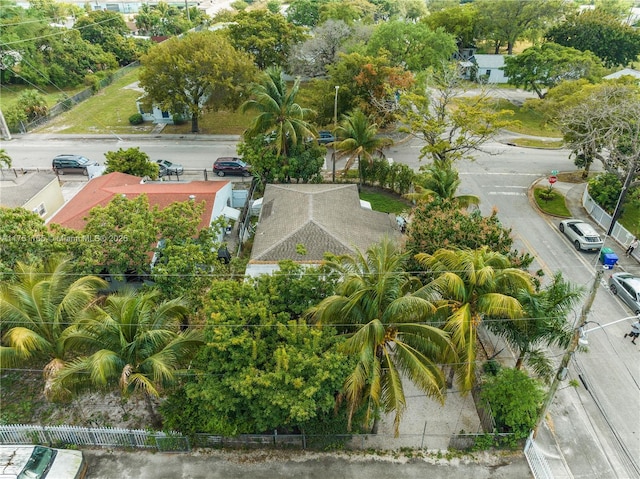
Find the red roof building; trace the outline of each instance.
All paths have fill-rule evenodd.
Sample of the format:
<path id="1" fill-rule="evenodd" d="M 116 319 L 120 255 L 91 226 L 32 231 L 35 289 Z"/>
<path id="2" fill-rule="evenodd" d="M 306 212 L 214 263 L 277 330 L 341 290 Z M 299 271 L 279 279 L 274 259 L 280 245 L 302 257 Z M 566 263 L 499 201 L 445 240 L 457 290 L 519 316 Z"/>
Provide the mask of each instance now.
<path id="1" fill-rule="evenodd" d="M 69 201 L 51 218 L 50 222 L 80 231 L 84 228 L 90 210 L 98 205 L 105 206 L 117 195 L 125 195 L 130 198 L 134 198 L 142 194 L 146 194 L 150 205 L 163 209 L 172 203 L 187 201 L 192 199 L 198 202 L 205 201 L 205 206 L 201 221 L 200 228 L 208 227 L 214 219 L 222 215 L 224 208 L 231 204 L 232 186 L 230 182 L 224 181 L 161 182 L 153 182 L 143 183 L 141 178 L 123 173 L 115 172 L 92 179 Z"/>

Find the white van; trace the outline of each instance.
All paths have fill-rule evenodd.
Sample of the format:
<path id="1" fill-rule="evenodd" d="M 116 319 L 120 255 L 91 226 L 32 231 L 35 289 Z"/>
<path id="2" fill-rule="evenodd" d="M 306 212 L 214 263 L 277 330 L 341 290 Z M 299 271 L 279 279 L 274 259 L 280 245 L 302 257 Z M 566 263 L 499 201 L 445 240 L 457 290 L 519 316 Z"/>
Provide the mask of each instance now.
<path id="1" fill-rule="evenodd" d="M 38 445 L 1 445 L 0 450 L 0 479 L 83 479 L 87 471 L 87 465 L 81 451 L 72 450 L 56 449 Z"/>

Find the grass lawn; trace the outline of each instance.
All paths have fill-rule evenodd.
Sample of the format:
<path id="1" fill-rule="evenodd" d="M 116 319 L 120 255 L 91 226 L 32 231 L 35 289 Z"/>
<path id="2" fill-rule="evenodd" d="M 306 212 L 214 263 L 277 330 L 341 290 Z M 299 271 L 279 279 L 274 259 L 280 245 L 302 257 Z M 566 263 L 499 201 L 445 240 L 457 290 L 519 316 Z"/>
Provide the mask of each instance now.
<path id="1" fill-rule="evenodd" d="M 552 140 L 548 141 L 528 138 L 517 138 L 509 141 L 517 146 L 524 147 L 546 149 L 557 149 L 562 148 L 564 144 L 563 140 Z"/>
<path id="2" fill-rule="evenodd" d="M 199 121 L 199 129 L 201 134 L 234 134 L 238 135 L 242 134 L 249 125 L 255 114 L 251 113 L 243 114 L 239 112 L 219 111 L 216 112 L 211 111 L 203 113 Z M 191 121 L 188 121 L 181 125 L 167 125 L 163 130 L 164 134 L 191 134 Z"/>
<path id="3" fill-rule="evenodd" d="M 360 199 L 370 202 L 373 210 L 387 213 L 400 214 L 411 209 L 412 206 L 410 202 L 392 193 L 363 187 L 359 195 Z"/>
<path id="4" fill-rule="evenodd" d="M 504 99 L 497 100 L 495 110 L 508 110 L 513 111 L 514 115 L 510 119 L 519 121 L 519 125 L 511 126 L 508 129 L 515 132 L 528 135 L 558 138 L 562 137 L 560 132 L 545 125 L 542 115 L 530 109 L 519 107 Z"/>
<path id="5" fill-rule="evenodd" d="M 36 130 L 37 133 L 50 133 L 75 134 L 89 133 L 96 134 L 121 134 L 148 133 L 154 128 L 150 122 L 135 126 L 129 124 L 128 118 L 137 112 L 136 99 L 141 96 L 142 92 L 128 87 L 138 79 L 138 69 L 132 69 L 132 71 L 124 75 L 90 98 L 78 104 L 71 110 L 56 117 L 40 129 Z"/>
<path id="6" fill-rule="evenodd" d="M 618 221 L 629 231 L 636 237 L 640 237 L 640 211 L 637 207 L 627 204 L 624 208 L 623 212 L 621 216 Z"/>
<path id="7" fill-rule="evenodd" d="M 34 90 L 34 87 L 27 85 L 10 85 L 0 84 L 0 103 L 2 106 L 3 110 L 7 110 L 17 103 L 19 97 L 22 92 L 30 90 Z M 45 99 L 46 103 L 49 108 L 53 106 L 61 100 L 65 94 L 71 96 L 87 88 L 85 87 L 87 86 L 81 85 L 72 89 L 70 89 L 61 91 L 53 86 L 39 87 L 38 91 Z"/>
<path id="8" fill-rule="evenodd" d="M 566 206 L 564 195 L 556 192 L 556 193 L 553 199 L 548 201 L 541 198 L 540 193 L 546 190 L 546 188 L 539 187 L 534 189 L 534 195 L 537 204 L 542 211 L 548 214 L 564 217 L 571 217 L 571 213 Z"/>

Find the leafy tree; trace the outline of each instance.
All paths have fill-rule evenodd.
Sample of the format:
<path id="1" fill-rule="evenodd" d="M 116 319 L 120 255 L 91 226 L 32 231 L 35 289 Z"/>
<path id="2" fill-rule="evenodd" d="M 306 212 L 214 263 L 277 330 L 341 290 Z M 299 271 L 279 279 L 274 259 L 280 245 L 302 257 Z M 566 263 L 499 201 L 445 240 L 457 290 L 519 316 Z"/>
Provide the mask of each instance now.
<path id="1" fill-rule="evenodd" d="M 331 0 L 320 5 L 320 21 L 321 23 L 331 19 L 336 20 L 341 20 L 350 25 L 359 22 L 367 24 L 373 22 L 376 9 L 375 5 L 366 0 Z"/>
<path id="2" fill-rule="evenodd" d="M 458 172 L 451 163 L 434 162 L 426 167 L 423 172 L 415 177 L 414 182 L 415 193 L 404 194 L 404 196 L 415 201 L 428 201 L 436 198 L 440 200 L 446 200 L 463 208 L 479 204 L 480 198 L 474 195 L 456 195 L 457 190 L 461 182 Z"/>
<path id="3" fill-rule="evenodd" d="M 300 85 L 300 78 L 296 79 L 291 89 L 287 89 L 286 83 L 279 68 L 270 68 L 263 74 L 261 83 L 252 85 L 251 90 L 252 98 L 246 101 L 241 108 L 242 112 L 254 111 L 258 113 L 244 134 L 245 139 L 261 134 L 273 135 L 272 147 L 278 155 L 287 158 L 291 145 L 301 145 L 306 139 L 315 135 L 314 128 L 306 121 L 312 110 L 301 107 L 296 101 Z"/>
<path id="4" fill-rule="evenodd" d="M 65 251 L 65 245 L 56 240 L 56 238 L 45 225 L 44 221 L 37 213 L 28 211 L 21 207 L 12 208 L 0 207 L 0 272 L 7 272 L 12 270 L 18 262 L 27 263 L 32 263 L 48 257 L 57 252 Z"/>
<path id="5" fill-rule="evenodd" d="M 451 162 L 468 157 L 473 151 L 482 151 L 482 145 L 494 137 L 500 130 L 511 123 L 507 118 L 510 113 L 504 110 L 496 111 L 493 105 L 493 101 L 484 90 L 479 96 L 461 98 L 465 89 L 455 67 L 449 66 L 432 74 L 425 94 L 420 91 L 403 95 L 400 101 L 401 110 L 398 114 L 400 122 L 407 126 L 402 130 L 426 143 L 421 150 L 420 158 L 431 157 L 434 162 Z"/>
<path id="6" fill-rule="evenodd" d="M 510 432 L 515 434 L 517 438 L 525 438 L 535 426 L 538 414 L 545 396 L 544 391 L 536 380 L 528 377 L 524 372 L 514 369 L 504 368 L 495 376 L 489 377 L 483 385 L 481 392 L 481 398 L 489 404 L 500 432 Z"/>
<path id="7" fill-rule="evenodd" d="M 460 210 L 459 205 L 451 201 L 419 202 L 413 210 L 412 220 L 409 226 L 406 246 L 409 251 L 415 254 L 422 252 L 433 253 L 439 248 L 468 248 L 474 250 L 486 245 L 492 250 L 505 254 L 509 254 L 513 241 L 510 235 L 511 230 L 503 227 L 498 219 L 497 211 L 492 211 L 491 215 L 485 217 L 477 210 L 472 213 Z"/>
<path id="8" fill-rule="evenodd" d="M 320 17 L 320 7 L 324 4 L 328 2 L 328 0 L 293 0 L 290 3 L 286 13 L 287 20 L 297 26 L 315 27 L 319 23 Z"/>
<path id="9" fill-rule="evenodd" d="M 549 29 L 546 34 L 547 39 L 563 46 L 575 48 L 582 51 L 590 51 L 600 58 L 606 66 L 611 67 L 619 65 L 626 65 L 636 60 L 640 51 L 640 34 L 628 25 L 624 24 L 616 17 L 596 9 L 592 11 L 586 10 L 581 13 L 570 16 L 563 22 Z"/>
<path id="10" fill-rule="evenodd" d="M 524 317 L 524 311 L 516 296 L 521 290 L 533 291 L 532 280 L 528 273 L 520 269 L 512 267 L 508 257 L 500 253 L 493 252 L 485 246 L 477 250 L 441 249 L 432 254 L 418 253 L 415 258 L 428 272 L 432 279 L 414 294 L 433 303 L 443 324 L 443 329 L 451 335 L 451 340 L 455 346 L 460 361 L 454 367 L 461 388 L 468 392 L 474 384 L 477 340 L 478 328 L 483 321 L 498 320 L 512 320 Z"/>
<path id="11" fill-rule="evenodd" d="M 573 48 L 563 46 L 553 43 L 545 43 L 541 45 L 528 48 L 518 55 L 505 58 L 504 72 L 508 79 L 508 83 L 519 87 L 521 86 L 530 91 L 535 91 L 539 98 L 544 98 L 543 88 L 551 88 L 566 80 L 576 80 L 582 78 L 593 80 L 600 79 L 603 70 L 599 59 L 589 51 L 581 52 Z"/>
<path id="12" fill-rule="evenodd" d="M 541 290 L 533 293 L 523 291 L 518 294 L 518 299 L 524 309 L 526 317 L 519 321 L 495 321 L 487 322 L 487 327 L 496 334 L 504 338 L 511 347 L 518 352 L 515 368 L 520 370 L 526 362 L 538 376 L 547 381 L 553 376 L 553 365 L 547 355 L 547 346 L 557 346 L 563 348 L 567 348 L 574 334 L 572 325 L 567 322 L 567 317 L 578 303 L 582 296 L 584 289 L 569 282 L 558 272 L 553 277 L 550 283 Z"/>
<path id="13" fill-rule="evenodd" d="M 478 0 L 474 2 L 479 13 L 479 35 L 494 42 L 496 55 L 501 46 L 506 44 L 508 55 L 512 54 L 515 43 L 526 36 L 535 37 L 538 30 L 546 27 L 547 22 L 560 17 L 564 12 L 566 6 L 564 0 Z"/>
<path id="14" fill-rule="evenodd" d="M 442 10 L 432 11 L 423 20 L 433 31 L 441 27 L 448 33 L 454 36 L 459 47 L 466 48 L 475 46 L 475 42 L 479 15 L 478 9 L 474 3 L 465 3 L 467 4 L 456 5 Z"/>
<path id="15" fill-rule="evenodd" d="M 113 53 L 120 65 L 127 65 L 137 59 L 138 55 L 138 48 L 134 39 L 129 37 L 130 32 L 124 20 L 123 16 L 119 13 L 106 10 L 94 10 L 79 18 L 74 25 L 80 32 L 82 38 L 90 43 L 100 45 L 105 52 Z"/>
<path id="16" fill-rule="evenodd" d="M 148 177 L 155 180 L 158 176 L 159 170 L 159 165 L 150 161 L 149 156 L 137 147 L 133 147 L 126 150 L 121 148 L 116 151 L 110 151 L 105 153 L 106 161 L 106 169 L 104 173 L 119 172 L 141 177 Z"/>
<path id="17" fill-rule="evenodd" d="M 3 168 L 11 168 L 12 164 L 12 160 L 8 153 L 3 149 L 0 149 L 0 169 Z"/>
<path id="18" fill-rule="evenodd" d="M 597 204 L 607 211 L 610 215 L 613 213 L 618 203 L 618 200 L 622 191 L 622 182 L 618 175 L 614 173 L 603 173 L 588 179 L 589 193 Z"/>
<path id="19" fill-rule="evenodd" d="M 260 70 L 264 70 L 268 67 L 281 67 L 286 65 L 289 54 L 293 45 L 302 42 L 305 38 L 304 29 L 286 21 L 282 15 L 272 13 L 267 10 L 253 10 L 240 13 L 234 17 L 234 21 L 227 28 L 228 39 L 236 50 L 246 52 L 252 56 L 256 65 Z"/>
<path id="20" fill-rule="evenodd" d="M 129 291 L 108 296 L 102 305 L 96 306 L 91 313 L 78 320 L 65 337 L 64 346 L 86 354 L 66 363 L 55 379 L 56 386 L 66 391 L 74 392 L 88 387 L 109 388 L 117 387 L 125 398 L 136 392 L 144 393 L 151 405 L 150 396 L 158 397 L 167 388 L 175 384 L 182 369 L 203 344 L 201 332 L 189 329 L 180 330 L 188 311 L 180 299 L 159 302 L 159 292 L 136 292 Z"/>
<path id="21" fill-rule="evenodd" d="M 327 72 L 327 67 L 337 61 L 341 45 L 352 35 L 352 29 L 345 23 L 341 21 L 328 20 L 313 30 L 313 36 L 297 46 L 293 47 L 289 59 L 289 64 L 293 74 L 311 77 L 324 76 Z"/>
<path id="22" fill-rule="evenodd" d="M 183 34 L 196 25 L 202 22 L 206 21 L 206 14 L 202 13 L 196 8 L 189 8 L 188 12 L 166 2 L 160 1 L 154 7 L 143 3 L 135 17 L 136 25 L 140 32 L 146 35 L 159 36 L 170 36 Z"/>
<path id="23" fill-rule="evenodd" d="M 83 271 L 97 273 L 106 270 L 113 275 L 119 276 L 128 273 L 145 274 L 149 272 L 150 254 L 153 244 L 158 240 L 158 231 L 154 221 L 154 215 L 150 209 L 147 197 L 143 194 L 132 199 L 119 195 L 115 197 L 105 206 L 95 206 L 89 213 L 83 234 L 92 241 L 82 242 L 78 267 Z"/>
<path id="24" fill-rule="evenodd" d="M 203 109 L 219 109 L 225 107 L 235 107 L 240 99 L 243 86 L 253 78 L 254 70 L 249 56 L 234 49 L 226 38 L 220 32 L 205 32 L 190 33 L 181 38 L 172 38 L 155 46 L 141 60 L 143 67 L 140 73 L 140 85 L 144 88 L 149 100 L 159 105 L 162 109 L 176 113 L 188 112 L 192 122 L 192 132 L 198 132 L 198 120 Z"/>
<path id="25" fill-rule="evenodd" d="M 43 374 L 45 381 L 44 393 L 48 398 L 55 395 L 54 381 L 57 377 L 69 353 L 73 350 L 64 341 L 68 328 L 78 320 L 78 315 L 92 305 L 99 289 L 107 284 L 95 276 L 78 277 L 72 274 L 69 260 L 51 256 L 46 262 L 29 264 L 17 263 L 15 270 L 15 280 L 11 282 L 3 282 L 0 286 L 0 310 L 2 310 L 2 341 L 0 345 L 0 363 L 5 368 L 32 360 L 43 361 Z"/>
<path id="26" fill-rule="evenodd" d="M 207 432 L 230 435 L 261 432 L 278 428 L 282 430 L 304 429 L 323 420 L 336 408 L 335 398 L 350 367 L 350 360 L 335 348 L 338 339 L 332 327 L 312 328 L 298 318 L 301 310 L 315 294 L 305 297 L 303 291 L 306 286 L 312 288 L 306 292 L 332 291 L 323 285 L 323 275 L 313 270 L 303 271 L 301 267 L 290 265 L 276 277 L 261 278 L 247 282 L 219 281 L 213 285 L 207 307 L 208 324 L 205 330 L 206 345 L 201 351 L 193 366 L 203 373 L 187 378 L 181 392 L 173 395 L 164 407 L 167 426 L 187 432 Z M 295 292 L 291 303 L 287 304 L 289 287 Z"/>
<path id="27" fill-rule="evenodd" d="M 371 123 L 362 111 L 356 110 L 351 115 L 346 115 L 340 125 L 336 130 L 336 139 L 334 146 L 337 155 L 343 157 L 347 158 L 344 170 L 344 175 L 352 166 L 356 160 L 360 170 L 363 160 L 372 165 L 374 154 L 383 155 L 383 148 L 392 144 L 392 140 L 388 138 L 377 137 L 377 124 Z M 362 172 L 360 171 L 360 177 L 362 182 Z"/>
<path id="28" fill-rule="evenodd" d="M 386 240 L 369 248 L 365 255 L 361 252 L 332 261 L 330 265 L 341 274 L 342 279 L 336 290 L 336 294 L 325 299 L 316 307 L 310 310 L 311 318 L 320 325 L 338 324 L 338 330 L 349 338 L 341 345 L 341 350 L 358 360 L 345 382 L 344 391 L 349 411 L 349 429 L 354 413 L 361 407 L 366 408 L 365 427 L 380 409 L 386 413 L 395 412 L 394 426 L 397 437 L 406 402 L 402 381 L 404 376 L 410 380 L 424 393 L 443 402 L 445 383 L 439 363 L 454 359 L 447 334 L 426 322 L 436 310 L 430 302 L 410 294 L 419 286 L 419 281 L 404 270 L 407 255 L 399 252 L 390 240 Z"/>
<path id="29" fill-rule="evenodd" d="M 372 56 L 377 56 L 384 51 L 394 65 L 401 65 L 414 72 L 421 71 L 431 66 L 437 66 L 448 60 L 457 49 L 455 38 L 451 35 L 441 30 L 433 31 L 424 23 L 409 23 L 398 20 L 383 23 L 377 26 L 367 44 L 367 53 Z"/>

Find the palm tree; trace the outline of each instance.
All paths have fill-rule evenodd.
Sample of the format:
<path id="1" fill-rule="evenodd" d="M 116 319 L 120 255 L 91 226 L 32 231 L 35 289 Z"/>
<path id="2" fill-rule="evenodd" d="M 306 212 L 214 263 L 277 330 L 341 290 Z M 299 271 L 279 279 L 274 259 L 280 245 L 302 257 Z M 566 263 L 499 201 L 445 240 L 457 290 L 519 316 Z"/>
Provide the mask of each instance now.
<path id="1" fill-rule="evenodd" d="M 79 314 L 86 310 L 95 301 L 98 290 L 106 287 L 106 282 L 95 276 L 86 276 L 78 278 L 72 275 L 70 262 L 66 259 L 55 257 L 42 264 L 30 264 L 18 263 L 15 269 L 16 281 L 3 283 L 0 287 L 0 310 L 2 314 L 2 345 L 0 345 L 0 364 L 4 367 L 12 366 L 33 358 L 48 361 L 43 369 L 45 383 L 44 392 L 46 396 L 51 397 L 53 381 L 64 364 L 68 350 L 64 342 L 64 335 L 67 330 L 77 319 Z"/>
<path id="2" fill-rule="evenodd" d="M 454 169 L 452 163 L 448 161 L 438 161 L 429 165 L 422 174 L 418 175 L 414 181 L 414 185 L 415 193 L 409 193 L 403 196 L 409 199 L 416 201 L 428 201 L 435 198 L 450 200 L 462 208 L 467 208 L 471 205 L 477 205 L 480 201 L 479 197 L 474 195 L 456 195 L 457 190 L 461 182 L 458 171 Z"/>
<path id="3" fill-rule="evenodd" d="M 453 348 L 445 332 L 426 323 L 434 310 L 433 305 L 421 298 L 410 295 L 421 283 L 403 269 L 408 256 L 400 253 L 391 241 L 385 240 L 368 249 L 365 255 L 358 251 L 354 257 L 346 256 L 328 264 L 344 276 L 335 295 L 327 298 L 308 313 L 319 324 L 334 323 L 348 337 L 341 346 L 345 352 L 357 358 L 357 366 L 345 381 L 344 390 L 348 406 L 348 425 L 349 429 L 354 414 L 362 404 L 366 405 L 365 423 L 369 425 L 372 415 L 381 408 L 386 413 L 395 411 L 394 425 L 396 436 L 406 404 L 401 375 L 405 375 L 429 396 L 444 402 L 445 379 L 438 363 L 453 359 Z"/>
<path id="4" fill-rule="evenodd" d="M 288 157 L 289 145 L 298 145 L 303 143 L 307 138 L 315 136 L 315 129 L 305 120 L 313 111 L 302 107 L 295 101 L 299 90 L 300 78 L 295 79 L 293 87 L 288 91 L 280 68 L 271 67 L 266 70 L 261 84 L 254 84 L 251 89 L 252 98 L 244 103 L 241 107 L 242 112 L 254 111 L 259 112 L 243 135 L 247 138 L 262 134 L 268 135 L 272 132 L 275 136 L 274 145 L 278 156 Z"/>
<path id="5" fill-rule="evenodd" d="M 182 320 L 188 314 L 185 305 L 180 298 L 158 303 L 159 291 L 139 292 L 129 290 L 108 297 L 103 305 L 77 322 L 65 339 L 65 347 L 90 352 L 89 356 L 82 356 L 66 364 L 57 376 L 57 385 L 64 391 L 70 391 L 88 386 L 106 387 L 118 384 L 124 398 L 137 390 L 143 392 L 151 406 L 150 396 L 159 397 L 160 389 L 174 383 L 181 365 L 185 364 L 203 343 L 200 331 L 188 330 L 181 331 Z"/>
<path id="6" fill-rule="evenodd" d="M 566 317 L 573 309 L 580 299 L 583 293 L 583 288 L 576 286 L 565 280 L 559 271 L 544 289 L 534 293 L 524 290 L 518 294 L 518 298 L 525 312 L 526 317 L 520 321 L 497 321 L 489 323 L 488 327 L 491 331 L 505 339 L 519 353 L 515 368 L 520 370 L 525 361 L 542 378 L 548 382 L 553 371 L 553 367 L 542 346 L 549 346 L 554 345 L 564 348 L 568 346 L 573 336 L 574 331 L 571 325 L 567 324 Z"/>
<path id="7" fill-rule="evenodd" d="M 12 160 L 8 153 L 3 149 L 0 149 L 0 169 L 5 168 L 11 168 L 12 162 Z"/>
<path id="8" fill-rule="evenodd" d="M 355 161 L 358 160 L 360 181 L 362 184 L 362 172 L 361 161 L 366 160 L 369 164 L 373 164 L 373 154 L 377 153 L 381 156 L 384 148 L 392 144 L 392 140 L 388 138 L 377 137 L 377 125 L 370 122 L 369 118 L 360 110 L 355 110 L 352 114 L 346 115 L 341 123 L 336 130 L 336 135 L 337 139 L 334 143 L 334 147 L 339 157 L 347 157 L 347 161 L 344 169 L 345 174 L 352 166 Z"/>
<path id="9" fill-rule="evenodd" d="M 435 277 L 414 294 L 433 303 L 437 309 L 437 315 L 442 318 L 444 330 L 450 333 L 461 363 L 456 368 L 461 388 L 466 391 L 471 390 L 474 380 L 477 332 L 483 319 L 498 320 L 522 318 L 525 314 L 522 306 L 515 296 L 520 290 L 533 291 L 531 276 L 525 271 L 511 267 L 509 259 L 505 255 L 491 251 L 486 247 L 475 250 L 461 250 L 439 249 L 433 255 L 422 253 L 416 255 L 416 260 Z"/>

